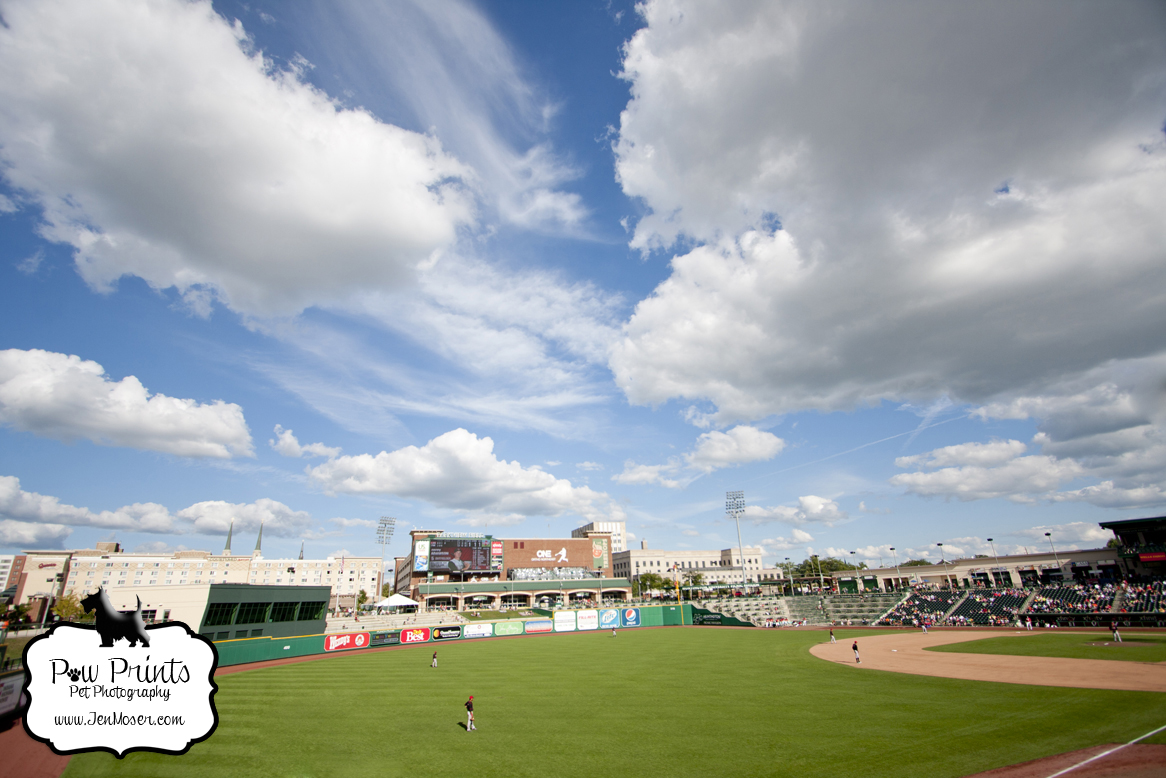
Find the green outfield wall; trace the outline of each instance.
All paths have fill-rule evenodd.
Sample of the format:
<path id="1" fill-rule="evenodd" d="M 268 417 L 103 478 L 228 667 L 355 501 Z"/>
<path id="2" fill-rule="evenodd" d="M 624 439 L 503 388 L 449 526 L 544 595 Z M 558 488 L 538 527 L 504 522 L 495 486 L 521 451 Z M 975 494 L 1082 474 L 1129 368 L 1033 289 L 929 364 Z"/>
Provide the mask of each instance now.
<path id="1" fill-rule="evenodd" d="M 319 634 L 280 638 L 262 637 L 215 641 L 221 667 L 293 657 L 329 653 L 342 653 L 374 648 L 427 643 L 442 643 L 498 637 L 515 637 L 553 633 L 632 629 L 643 627 L 696 625 L 751 626 L 745 622 L 683 603 L 672 605 L 557 611 L 538 611 L 536 617 L 523 620 L 487 621 L 469 624 L 425 626 L 388 630 Z"/>

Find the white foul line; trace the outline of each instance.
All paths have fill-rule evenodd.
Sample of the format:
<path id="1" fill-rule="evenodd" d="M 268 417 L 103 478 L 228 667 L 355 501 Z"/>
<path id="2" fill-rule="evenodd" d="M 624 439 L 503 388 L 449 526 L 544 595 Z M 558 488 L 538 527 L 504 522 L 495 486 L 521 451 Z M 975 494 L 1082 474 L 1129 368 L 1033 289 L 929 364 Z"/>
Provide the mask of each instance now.
<path id="1" fill-rule="evenodd" d="M 1057 778 L 1066 774 L 1084 765 L 1109 755 L 1138 742 L 1154 735 L 1166 729 L 1166 724 L 1148 733 L 1129 742 L 1099 754 L 1051 775 L 1047 778 Z"/>

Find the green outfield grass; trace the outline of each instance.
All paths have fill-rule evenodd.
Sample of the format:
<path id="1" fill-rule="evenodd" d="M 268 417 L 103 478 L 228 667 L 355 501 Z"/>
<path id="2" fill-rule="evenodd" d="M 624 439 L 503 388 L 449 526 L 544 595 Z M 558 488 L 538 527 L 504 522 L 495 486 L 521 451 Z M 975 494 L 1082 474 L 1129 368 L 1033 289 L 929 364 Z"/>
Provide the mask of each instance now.
<path id="1" fill-rule="evenodd" d="M 1123 643 L 1114 645 L 1110 631 L 1085 633 L 1076 632 L 1043 631 L 1037 634 L 999 637 L 929 648 L 925 650 L 961 653 L 992 654 L 1057 657 L 1145 662 L 1166 662 L 1166 635 L 1150 633 L 1127 633 L 1122 635 Z M 1108 641 L 1111 645 L 1091 645 Z"/>
<path id="2" fill-rule="evenodd" d="M 77 755 L 65 776 L 204 776 L 211 778 L 254 776 L 484 776 L 513 777 L 688 776 L 952 777 L 1103 743 L 1128 741 L 1166 723 L 1166 695 L 1010 685 L 894 674 L 823 662 L 807 651 L 827 635 L 821 631 L 676 628 L 583 633 L 438 645 L 440 668 L 428 667 L 434 644 L 384 652 L 356 654 L 220 677 L 217 702 L 221 723 L 215 735 L 180 758 L 139 752 L 119 761 L 106 754 Z M 470 693 L 476 697 L 479 732 L 465 732 L 463 702 Z M 836 629 L 841 641 L 876 634 Z"/>

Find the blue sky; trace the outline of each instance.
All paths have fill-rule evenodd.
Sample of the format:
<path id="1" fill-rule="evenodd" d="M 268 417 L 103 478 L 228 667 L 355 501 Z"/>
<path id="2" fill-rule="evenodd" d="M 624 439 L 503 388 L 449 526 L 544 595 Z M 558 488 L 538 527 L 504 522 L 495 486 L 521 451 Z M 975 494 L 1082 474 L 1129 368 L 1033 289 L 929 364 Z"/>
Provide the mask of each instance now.
<path id="1" fill-rule="evenodd" d="M 950 555 L 1042 548 L 1050 531 L 1061 548 L 1104 544 L 1098 521 L 1161 514 L 1166 506 L 1166 15 L 1160 3 L 977 5 L 649 2 L 214 3 L 43 2 L 0 2 L 0 279 L 0 554 L 118 540 L 128 549 L 220 548 L 233 517 L 237 550 L 248 550 L 262 521 L 266 554 L 378 553 L 373 527 L 384 514 L 401 519 L 398 555 L 410 526 L 522 536 L 562 536 L 585 521 L 618 518 L 654 548 L 724 548 L 737 536 L 722 514 L 726 490 L 746 492 L 745 542 L 764 546 L 767 562 L 854 551 L 865 561 Z"/>

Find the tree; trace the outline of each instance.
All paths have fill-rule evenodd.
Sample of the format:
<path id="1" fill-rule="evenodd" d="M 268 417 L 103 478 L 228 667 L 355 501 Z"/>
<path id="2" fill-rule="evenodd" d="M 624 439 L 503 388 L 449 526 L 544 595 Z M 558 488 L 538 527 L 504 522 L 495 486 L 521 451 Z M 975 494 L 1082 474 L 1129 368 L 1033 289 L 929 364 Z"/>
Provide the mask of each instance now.
<path id="1" fill-rule="evenodd" d="M 857 567 L 840 559 L 832 557 L 815 559 L 811 557 L 796 565 L 793 570 L 794 575 L 798 577 L 817 577 L 819 573 L 819 562 L 822 575 L 827 578 L 831 573 L 841 571 L 866 569 L 866 563 L 860 563 Z"/>
<path id="2" fill-rule="evenodd" d="M 686 572 L 683 577 L 684 584 L 687 586 L 694 586 L 696 587 L 703 586 L 705 582 L 703 573 L 694 571 L 692 572 Z"/>
<path id="3" fill-rule="evenodd" d="M 639 594 L 645 594 L 653 590 L 663 590 L 669 586 L 671 581 L 657 574 L 653 573 L 643 573 L 638 576 L 639 590 Z"/>
<path id="4" fill-rule="evenodd" d="M 930 561 L 922 559 L 916 559 L 914 560 L 909 560 L 902 563 L 901 567 L 926 566 L 933 565 L 934 563 Z"/>
<path id="5" fill-rule="evenodd" d="M 82 614 L 82 608 L 78 596 L 71 592 L 59 598 L 53 608 L 53 612 L 61 619 L 67 621 L 72 621 Z"/>
<path id="6" fill-rule="evenodd" d="M 368 594 L 363 588 L 359 593 L 357 600 L 358 607 L 364 605 L 368 600 Z"/>
<path id="7" fill-rule="evenodd" d="M 1111 549 L 1121 549 L 1122 545 L 1119 540 L 1115 537 L 1110 539 L 1107 543 L 1106 548 Z"/>
<path id="8" fill-rule="evenodd" d="M 394 585 L 391 583 L 385 583 L 382 587 L 381 594 L 382 598 L 390 597 L 393 593 L 392 589 Z"/>

